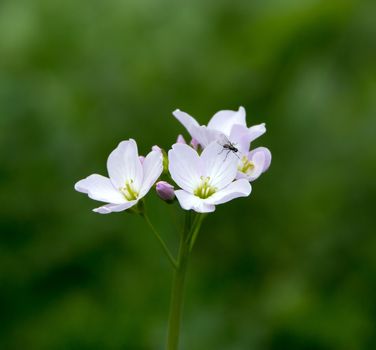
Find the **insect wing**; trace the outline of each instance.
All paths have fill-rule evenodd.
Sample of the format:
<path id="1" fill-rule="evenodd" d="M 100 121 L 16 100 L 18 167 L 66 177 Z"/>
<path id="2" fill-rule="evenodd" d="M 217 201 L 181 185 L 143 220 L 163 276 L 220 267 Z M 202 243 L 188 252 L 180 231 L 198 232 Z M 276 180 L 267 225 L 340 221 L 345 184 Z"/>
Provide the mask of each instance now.
<path id="1" fill-rule="evenodd" d="M 217 139 L 217 142 L 223 147 L 227 146 L 226 148 L 231 145 L 231 143 L 230 141 L 224 134 L 220 134 Z"/>

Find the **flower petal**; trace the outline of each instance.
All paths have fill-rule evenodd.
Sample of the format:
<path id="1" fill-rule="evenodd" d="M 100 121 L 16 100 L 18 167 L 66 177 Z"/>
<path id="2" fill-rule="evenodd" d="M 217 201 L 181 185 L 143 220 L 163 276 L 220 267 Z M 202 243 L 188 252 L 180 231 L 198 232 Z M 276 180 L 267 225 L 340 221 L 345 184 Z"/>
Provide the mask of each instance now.
<path id="1" fill-rule="evenodd" d="M 212 129 L 209 128 L 205 126 L 192 126 L 190 129 L 190 133 L 193 139 L 196 139 L 200 145 L 204 148 L 214 141 L 218 139 L 222 133 L 219 131 Z"/>
<path id="2" fill-rule="evenodd" d="M 142 182 L 143 174 L 141 162 L 138 156 L 138 151 L 136 142 L 132 139 L 128 141 L 124 141 L 120 142 L 117 148 L 112 152 L 108 158 L 107 165 L 109 176 L 113 184 L 116 188 L 120 188 L 124 186 L 127 181 L 133 182 L 134 189 L 138 191 L 140 189 Z"/>
<path id="3" fill-rule="evenodd" d="M 271 153 L 268 148 L 262 147 L 258 147 L 250 152 L 249 157 L 250 159 L 255 161 L 254 158 L 258 153 L 263 153 L 264 157 L 264 160 L 262 168 L 262 172 L 263 172 L 267 171 L 270 166 L 272 157 Z"/>
<path id="4" fill-rule="evenodd" d="M 253 169 L 246 173 L 238 172 L 237 178 L 247 178 L 251 182 L 257 179 L 261 174 L 267 170 L 270 165 L 271 161 L 271 153 L 266 147 L 260 147 L 248 153 L 248 158 L 253 164 Z"/>
<path id="5" fill-rule="evenodd" d="M 97 174 L 93 174 L 82 180 L 78 181 L 75 185 L 75 189 L 76 191 L 88 194 L 89 198 L 100 201 L 109 203 L 118 204 L 124 203 L 126 201 L 122 194 L 114 188 L 112 183 L 109 178 Z"/>
<path id="6" fill-rule="evenodd" d="M 210 184 L 220 190 L 225 187 L 234 180 L 237 172 L 238 156 L 231 151 L 226 149 L 224 149 L 218 142 L 214 142 L 207 146 L 204 150 L 201 155 L 201 159 L 202 175 L 205 177 L 210 177 Z"/>
<path id="7" fill-rule="evenodd" d="M 149 153 L 146 157 L 143 163 L 143 181 L 138 198 L 144 197 L 160 176 L 163 171 L 163 155 L 161 151 L 154 150 Z"/>
<path id="8" fill-rule="evenodd" d="M 199 126 L 199 123 L 192 117 L 188 114 L 178 109 L 177 109 L 172 113 L 177 120 L 184 126 L 189 133 L 190 133 L 190 128 L 193 126 Z"/>
<path id="9" fill-rule="evenodd" d="M 231 130 L 234 124 L 238 124 L 246 126 L 245 114 L 245 110 L 243 107 L 239 107 L 238 111 L 227 110 L 223 110 L 216 113 L 211 119 L 208 125 L 208 128 L 213 129 L 219 131 L 223 133 L 229 138 Z"/>
<path id="10" fill-rule="evenodd" d="M 133 200 L 135 201 L 131 201 L 121 204 L 117 205 L 113 204 L 109 204 L 93 209 L 94 212 L 102 214 L 108 214 L 112 212 L 118 212 L 123 211 L 130 208 L 135 205 L 138 201 L 139 200 Z"/>
<path id="11" fill-rule="evenodd" d="M 250 143 L 247 143 L 247 141 L 245 138 L 248 132 L 248 128 L 244 125 L 236 124 L 237 125 L 233 125 L 233 126 L 230 133 L 229 140 L 234 143 L 235 146 L 243 153 L 247 152 L 249 151 Z"/>
<path id="12" fill-rule="evenodd" d="M 248 152 L 250 147 L 250 143 L 260 136 L 266 132 L 265 122 L 248 128 L 241 125 L 233 125 L 230 135 L 230 140 L 236 143 L 237 148 L 243 153 Z"/>
<path id="13" fill-rule="evenodd" d="M 216 209 L 214 205 L 205 203 L 205 200 L 202 199 L 194 195 L 183 190 L 176 190 L 175 193 L 181 207 L 185 210 L 193 210 L 197 212 L 202 213 L 212 212 Z"/>
<path id="14" fill-rule="evenodd" d="M 251 186 L 247 179 L 240 179 L 235 181 L 230 184 L 225 188 L 213 194 L 213 195 L 206 199 L 206 202 L 210 204 L 216 205 L 224 203 L 236 198 L 249 196 L 251 192 Z"/>
<path id="15" fill-rule="evenodd" d="M 168 151 L 169 165 L 169 171 L 172 178 L 178 186 L 187 191 L 192 193 L 197 186 L 200 180 L 200 159 L 197 153 L 194 149 L 189 146 L 185 144 L 173 144 L 172 149 Z"/>

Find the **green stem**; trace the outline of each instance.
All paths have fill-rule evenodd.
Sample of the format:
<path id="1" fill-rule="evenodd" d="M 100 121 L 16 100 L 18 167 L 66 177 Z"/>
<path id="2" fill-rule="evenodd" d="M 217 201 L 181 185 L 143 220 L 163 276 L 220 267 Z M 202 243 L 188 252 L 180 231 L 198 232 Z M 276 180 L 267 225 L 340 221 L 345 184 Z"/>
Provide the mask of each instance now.
<path id="1" fill-rule="evenodd" d="M 179 343 L 180 325 L 183 306 L 183 299 L 185 280 L 190 250 L 189 247 L 189 243 L 186 239 L 191 234 L 192 218 L 192 214 L 189 210 L 186 215 L 184 230 L 181 238 L 180 243 L 177 261 L 177 267 L 174 273 L 172 289 L 168 327 L 167 346 L 167 350 L 177 350 Z"/>
<path id="2" fill-rule="evenodd" d="M 177 267 L 174 273 L 170 309 L 168 328 L 167 350 L 178 350 L 180 329 L 183 307 L 183 300 L 186 274 L 188 265 L 189 256 L 193 246 L 193 241 L 191 240 L 196 238 L 202 222 L 204 215 L 199 213 L 194 219 L 192 211 L 187 211 L 186 216 L 185 225 L 183 233 L 181 237 L 177 262 Z"/>
<path id="3" fill-rule="evenodd" d="M 146 213 L 143 213 L 142 216 L 145 220 L 153 233 L 157 239 L 165 253 L 170 262 L 175 269 L 177 269 L 178 265 L 178 264 L 167 246 L 163 239 L 154 227 Z"/>
<path id="4" fill-rule="evenodd" d="M 198 214 L 196 221 L 195 219 L 195 224 L 192 230 L 192 233 L 190 238 L 189 245 L 190 251 L 192 251 L 194 245 L 199 232 L 203 221 L 205 217 L 205 214 Z"/>

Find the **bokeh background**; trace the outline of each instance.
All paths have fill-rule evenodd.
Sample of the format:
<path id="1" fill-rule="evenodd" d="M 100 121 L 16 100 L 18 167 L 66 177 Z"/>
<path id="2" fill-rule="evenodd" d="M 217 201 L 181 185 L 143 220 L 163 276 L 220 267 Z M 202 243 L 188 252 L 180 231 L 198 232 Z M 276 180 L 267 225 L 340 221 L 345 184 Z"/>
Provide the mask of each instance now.
<path id="1" fill-rule="evenodd" d="M 345 350 L 376 349 L 376 144 L 376 3 L 372 1 L 320 0 L 206 0 L 175 1 L 167 0 L 65 0 L 1 0 L 0 7 L 0 346 L 1 350 L 79 350 L 92 349 L 163 350 L 172 272 L 152 234 L 140 218 L 123 213 L 103 216 L 90 212 L 98 204 L 73 190 L 74 182 L 94 172 L 106 174 L 105 159 L 121 140 L 135 137 L 143 154 L 156 144 L 168 149 L 183 129 L 170 113 L 179 107 L 206 123 L 217 110 L 245 107 L 249 124 L 267 122 L 268 132 L 254 144 L 270 147 L 274 158 L 270 170 L 254 183 L 252 196 L 219 207 L 205 222 L 192 259 L 188 279 L 182 341 L 182 350 L 281 350 Z M 160 201 L 154 193 L 147 198 L 151 218 L 174 250 L 182 220 L 181 210 Z"/>

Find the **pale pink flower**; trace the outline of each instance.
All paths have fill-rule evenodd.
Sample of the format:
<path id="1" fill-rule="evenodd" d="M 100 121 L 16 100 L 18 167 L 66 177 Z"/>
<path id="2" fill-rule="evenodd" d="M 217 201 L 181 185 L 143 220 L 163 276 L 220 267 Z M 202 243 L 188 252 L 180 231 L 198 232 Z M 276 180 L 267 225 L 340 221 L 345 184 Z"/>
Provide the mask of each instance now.
<path id="1" fill-rule="evenodd" d="M 246 116 L 244 107 L 239 107 L 238 111 L 226 110 L 219 111 L 211 118 L 207 126 L 201 125 L 190 115 L 177 109 L 172 114 L 176 117 L 187 130 L 193 139 L 196 139 L 199 144 L 204 148 L 213 141 L 217 140 L 223 134 L 232 142 L 238 145 L 240 151 L 244 152 L 249 150 L 250 141 L 251 142 L 266 132 L 265 124 L 264 123 L 248 128 L 246 124 Z"/>
<path id="2" fill-rule="evenodd" d="M 158 179 L 163 170 L 163 157 L 160 150 L 153 150 L 146 156 L 143 162 L 139 158 L 137 146 L 136 142 L 132 139 L 121 142 L 108 158 L 107 167 L 109 178 L 96 174 L 91 175 L 75 184 L 75 189 L 80 192 L 85 193 L 92 199 L 109 203 L 93 210 L 104 215 L 113 212 L 119 212 L 130 208 L 137 204 L 139 200 L 143 198 Z"/>
<path id="3" fill-rule="evenodd" d="M 226 110 L 219 111 L 211 118 L 207 126 L 201 125 L 192 117 L 186 113 L 176 109 L 173 114 L 182 124 L 194 139 L 204 148 L 210 143 L 221 140 L 223 135 L 236 147 L 238 158 L 238 173 L 237 178 L 245 178 L 252 182 L 268 169 L 271 159 L 271 152 L 267 149 L 262 147 L 250 152 L 251 142 L 258 138 L 266 132 L 265 124 L 263 123 L 253 126 L 247 128 L 245 108 L 239 107 L 238 111 Z"/>
<path id="4" fill-rule="evenodd" d="M 224 203 L 236 198 L 248 196 L 251 192 L 251 186 L 247 179 L 241 179 L 234 181 L 237 171 L 238 158 L 231 151 L 230 153 L 222 152 L 222 148 L 217 142 L 213 142 L 204 149 L 201 156 L 190 146 L 183 144 L 175 144 L 169 152 L 169 170 L 172 178 L 181 189 L 174 192 L 182 208 L 186 210 L 192 210 L 202 213 L 214 211 L 216 205 Z"/>

